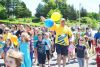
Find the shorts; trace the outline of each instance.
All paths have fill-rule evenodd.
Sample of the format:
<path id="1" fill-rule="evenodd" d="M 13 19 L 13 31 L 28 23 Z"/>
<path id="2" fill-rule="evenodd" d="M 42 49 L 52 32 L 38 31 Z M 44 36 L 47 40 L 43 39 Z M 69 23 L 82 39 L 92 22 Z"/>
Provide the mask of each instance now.
<path id="1" fill-rule="evenodd" d="M 46 50 L 46 55 L 48 60 L 50 60 L 50 50 Z"/>
<path id="2" fill-rule="evenodd" d="M 57 54 L 60 54 L 66 56 L 68 55 L 68 46 L 60 45 L 61 44 L 56 44 L 56 50 Z"/>
<path id="3" fill-rule="evenodd" d="M 45 64 L 46 56 L 46 54 L 39 54 L 38 52 L 38 60 L 39 64 Z"/>

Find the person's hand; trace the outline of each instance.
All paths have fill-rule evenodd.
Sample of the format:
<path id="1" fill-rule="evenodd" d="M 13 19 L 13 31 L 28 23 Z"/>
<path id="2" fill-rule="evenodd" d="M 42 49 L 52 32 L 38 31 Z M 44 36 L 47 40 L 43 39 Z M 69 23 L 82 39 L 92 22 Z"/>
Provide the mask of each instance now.
<path id="1" fill-rule="evenodd" d="M 40 17 L 42 22 L 43 22 L 45 21 L 45 17 L 42 16 Z"/>

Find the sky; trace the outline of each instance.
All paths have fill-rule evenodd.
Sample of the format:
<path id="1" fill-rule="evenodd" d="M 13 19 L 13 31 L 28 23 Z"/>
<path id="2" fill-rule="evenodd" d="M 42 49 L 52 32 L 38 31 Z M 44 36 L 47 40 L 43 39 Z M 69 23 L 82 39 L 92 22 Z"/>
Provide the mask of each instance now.
<path id="1" fill-rule="evenodd" d="M 89 12 L 94 12 L 98 13 L 99 12 L 99 8 L 100 0 L 67 0 L 67 4 L 72 5 L 73 5 L 75 9 L 79 10 L 79 4 L 81 4 L 80 8 L 81 7 L 83 7 Z M 32 13 L 33 16 L 36 12 L 36 9 L 39 3 L 43 3 L 41 1 L 43 0 L 23 0 L 21 1 L 25 2 L 26 5 Z"/>

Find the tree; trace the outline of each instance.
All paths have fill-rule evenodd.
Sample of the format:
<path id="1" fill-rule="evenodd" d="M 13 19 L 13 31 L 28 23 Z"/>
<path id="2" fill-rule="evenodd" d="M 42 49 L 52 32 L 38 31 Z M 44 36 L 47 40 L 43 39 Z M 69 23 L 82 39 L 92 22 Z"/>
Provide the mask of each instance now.
<path id="1" fill-rule="evenodd" d="M 86 17 L 87 15 L 87 10 L 82 7 L 80 11 L 81 18 L 82 17 Z"/>
<path id="2" fill-rule="evenodd" d="M 7 13 L 5 7 L 2 6 L 2 4 L 0 4 L 0 19 L 6 19 L 7 17 Z"/>
<path id="3" fill-rule="evenodd" d="M 56 9 L 59 10 L 64 18 L 73 20 L 77 19 L 77 11 L 75 10 L 73 6 L 70 6 L 66 4 L 66 1 L 68 0 L 44 0 L 42 1 L 46 3 L 44 5 L 40 4 L 38 6 L 36 10 L 36 12 L 35 16 L 38 17 L 42 16 L 47 17 L 49 16 L 50 18 L 50 14 L 56 10 Z"/>
<path id="4" fill-rule="evenodd" d="M 31 13 L 29 9 L 27 8 L 25 3 L 21 1 L 17 0 L 0 0 L 0 5 L 1 3 L 3 7 L 4 6 L 6 10 L 8 18 L 11 16 L 22 17 L 22 18 L 25 17 L 31 17 Z"/>
<path id="5" fill-rule="evenodd" d="M 42 16 L 47 17 L 48 12 L 52 9 L 56 9 L 56 5 L 57 4 L 53 3 L 54 2 L 50 0 L 48 3 L 46 3 L 43 5 L 40 3 L 37 8 L 36 11 L 36 12 L 35 16 L 38 17 Z"/>
<path id="6" fill-rule="evenodd" d="M 61 13 L 59 9 L 54 9 L 56 10 L 51 9 L 48 13 L 47 16 L 48 17 L 50 18 L 52 14 L 52 13 L 57 12 Z"/>
<path id="7" fill-rule="evenodd" d="M 17 18 L 30 17 L 31 17 L 31 12 L 30 12 L 28 8 L 27 10 L 25 3 L 23 1 L 22 3 L 18 5 L 15 9 L 15 11 L 14 11 Z"/>
<path id="8" fill-rule="evenodd" d="M 93 19 L 100 20 L 100 14 L 99 14 L 92 12 L 93 13 L 88 13 L 88 15 L 87 16 Z"/>

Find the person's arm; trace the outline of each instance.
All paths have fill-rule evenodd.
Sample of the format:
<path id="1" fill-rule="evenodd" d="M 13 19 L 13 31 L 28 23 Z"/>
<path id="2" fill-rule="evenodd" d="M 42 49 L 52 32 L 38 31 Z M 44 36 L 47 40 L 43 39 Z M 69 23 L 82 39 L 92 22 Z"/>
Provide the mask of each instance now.
<path id="1" fill-rule="evenodd" d="M 85 59 L 89 59 L 87 49 L 85 49 Z"/>
<path id="2" fill-rule="evenodd" d="M 35 50 L 35 56 L 38 56 L 37 53 L 38 55 L 37 47 L 38 49 L 38 42 L 37 40 L 36 46 L 34 50 Z M 36 58 L 37 58 L 38 57 L 36 57 Z"/>
<path id="3" fill-rule="evenodd" d="M 88 67 L 88 61 L 89 59 L 88 54 L 86 48 L 85 51 L 85 57 L 86 63 L 86 67 Z"/>
<path id="4" fill-rule="evenodd" d="M 40 17 L 42 22 L 43 22 L 45 21 L 45 17 L 42 16 Z"/>
<path id="5" fill-rule="evenodd" d="M 68 33 L 68 38 L 71 38 L 72 37 L 72 33 L 71 29 L 66 29 L 68 30 L 67 35 Z"/>

